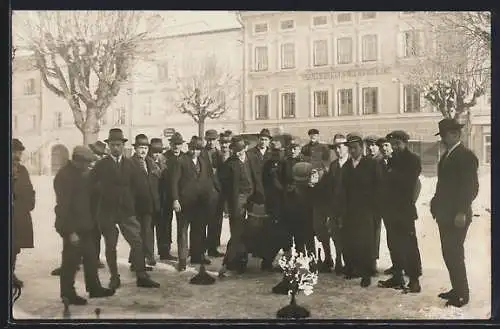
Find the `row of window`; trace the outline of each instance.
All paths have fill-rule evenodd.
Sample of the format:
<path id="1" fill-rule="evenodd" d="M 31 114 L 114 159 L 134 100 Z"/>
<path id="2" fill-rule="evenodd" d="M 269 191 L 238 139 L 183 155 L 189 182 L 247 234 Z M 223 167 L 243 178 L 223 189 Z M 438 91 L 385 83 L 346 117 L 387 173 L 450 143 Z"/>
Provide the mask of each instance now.
<path id="1" fill-rule="evenodd" d="M 315 14 L 312 16 L 311 23 L 312 27 L 316 28 L 328 26 L 328 19 L 329 15 L 325 14 Z M 335 14 L 335 20 L 337 24 L 346 24 L 354 22 L 354 13 L 348 12 L 340 12 Z M 264 34 L 269 32 L 269 24 L 266 22 L 257 22 L 253 24 L 253 32 L 255 35 Z M 290 31 L 296 29 L 295 20 L 291 19 L 285 19 L 280 21 L 279 28 L 280 31 Z M 358 17 L 362 20 L 372 20 L 377 18 L 377 12 L 369 11 L 367 12 L 360 12 Z"/>
<path id="2" fill-rule="evenodd" d="M 402 33 L 402 45 L 401 56 L 405 58 L 409 58 L 421 56 L 423 48 L 421 43 L 422 31 L 414 30 L 410 30 Z M 379 60 L 379 38 L 377 34 L 365 34 L 360 39 L 360 61 L 365 62 L 373 62 Z M 336 39 L 336 49 L 335 64 L 351 64 L 355 62 L 354 53 L 355 44 L 352 37 L 340 37 Z M 312 66 L 316 67 L 327 66 L 329 63 L 329 48 L 327 39 L 320 39 L 312 41 Z M 279 51 L 281 69 L 292 69 L 296 68 L 296 61 L 297 51 L 295 42 L 281 43 Z M 258 45 L 254 47 L 253 71 L 267 71 L 269 68 L 269 49 L 267 45 Z"/>
<path id="3" fill-rule="evenodd" d="M 375 114 L 379 113 L 379 87 L 366 87 L 361 89 L 361 114 L 366 115 Z M 341 116 L 345 116 L 354 115 L 354 97 L 355 93 L 353 88 L 337 89 L 337 100 L 336 115 Z M 403 88 L 403 109 L 405 113 L 415 113 L 421 111 L 421 94 L 419 89 L 412 85 L 405 85 Z M 329 94 L 329 90 L 318 90 L 313 92 L 312 98 L 313 114 L 316 117 L 327 117 L 331 115 Z M 280 94 L 280 109 L 282 118 L 295 118 L 297 109 L 296 94 L 293 92 L 285 92 Z M 257 94 L 254 96 L 255 112 L 255 118 L 260 120 L 269 119 L 270 107 L 269 94 Z"/>

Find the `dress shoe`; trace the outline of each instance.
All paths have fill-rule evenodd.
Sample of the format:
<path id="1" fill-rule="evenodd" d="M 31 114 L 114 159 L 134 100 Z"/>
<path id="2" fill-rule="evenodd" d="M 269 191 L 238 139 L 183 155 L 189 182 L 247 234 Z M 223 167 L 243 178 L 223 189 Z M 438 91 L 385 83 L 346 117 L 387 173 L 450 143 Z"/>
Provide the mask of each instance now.
<path id="1" fill-rule="evenodd" d="M 405 284 L 403 277 L 400 277 L 392 276 L 390 279 L 381 281 L 383 280 L 378 281 L 378 287 L 385 288 L 403 289 Z"/>
<path id="2" fill-rule="evenodd" d="M 83 305 L 87 305 L 87 299 L 84 298 L 75 294 L 75 295 L 68 297 L 66 297 L 66 299 L 68 303 L 68 305 L 77 305 L 81 306 Z"/>
<path id="3" fill-rule="evenodd" d="M 119 276 L 112 276 L 110 280 L 109 286 L 109 290 L 110 289 L 114 291 L 118 289 L 121 285 L 121 281 Z"/>
<path id="4" fill-rule="evenodd" d="M 20 288 L 22 288 L 24 285 L 23 281 L 22 281 L 14 274 L 13 273 L 12 282 L 13 286 Z"/>
<path id="5" fill-rule="evenodd" d="M 99 261 L 98 268 L 101 269 L 105 268 L 105 264 L 101 261 Z"/>
<path id="6" fill-rule="evenodd" d="M 89 295 L 90 298 L 100 298 L 112 296 L 115 294 L 115 291 L 111 289 L 109 289 L 102 287 L 98 287 L 100 288 L 90 290 Z"/>
<path id="7" fill-rule="evenodd" d="M 157 263 L 155 259 L 153 258 L 149 258 L 151 259 L 147 259 L 146 264 L 150 266 L 156 266 Z"/>
<path id="8" fill-rule="evenodd" d="M 174 256 L 169 253 L 171 252 L 160 255 L 160 260 L 175 261 L 177 260 L 177 257 Z"/>
<path id="9" fill-rule="evenodd" d="M 347 273 L 346 275 L 345 273 L 344 279 L 348 280 L 357 279 L 355 278 L 360 278 L 361 276 L 359 274 L 353 273 Z"/>
<path id="10" fill-rule="evenodd" d="M 152 280 L 151 278 L 147 277 L 140 277 L 142 278 L 137 278 L 137 285 L 138 287 L 149 288 L 159 288 L 160 286 L 160 284 Z"/>
<path id="11" fill-rule="evenodd" d="M 404 292 L 405 293 L 420 293 L 421 291 L 421 287 L 418 279 L 410 279 L 410 281 L 407 287 L 405 287 Z"/>
<path id="12" fill-rule="evenodd" d="M 438 294 L 438 297 L 442 299 L 448 300 L 454 297 L 455 295 L 454 291 L 452 290 L 454 289 L 449 290 L 451 291 L 445 292 Z"/>
<path id="13" fill-rule="evenodd" d="M 201 264 L 210 265 L 211 263 L 212 262 L 208 259 L 203 257 L 204 258 L 197 259 L 199 258 L 191 259 L 190 263 L 193 264 Z"/>
<path id="14" fill-rule="evenodd" d="M 469 303 L 469 298 L 459 297 L 454 296 L 447 301 L 445 305 L 446 307 L 450 306 L 454 306 L 459 308 Z"/>
<path id="15" fill-rule="evenodd" d="M 343 273 L 344 269 L 344 268 L 340 262 L 337 262 L 335 266 L 334 271 L 336 275 L 341 275 Z"/>
<path id="16" fill-rule="evenodd" d="M 382 272 L 386 275 L 390 275 L 393 274 L 394 270 L 394 268 L 392 265 L 391 267 L 383 271 L 385 272 Z"/>
<path id="17" fill-rule="evenodd" d="M 209 250 L 208 252 L 208 256 L 211 257 L 217 258 L 219 257 L 223 257 L 225 254 L 218 251 L 219 250 L 213 249 L 215 250 Z"/>
<path id="18" fill-rule="evenodd" d="M 152 271 L 153 269 L 153 267 L 149 266 L 145 266 L 145 271 Z M 130 271 L 135 272 L 136 270 L 134 265 L 130 265 Z"/>
<path id="19" fill-rule="evenodd" d="M 61 270 L 60 266 L 59 268 L 54 269 L 51 273 L 52 276 L 60 276 Z"/>
<path id="20" fill-rule="evenodd" d="M 181 272 L 186 270 L 186 261 L 184 260 L 180 260 L 178 264 L 177 269 L 180 273 Z"/>
<path id="21" fill-rule="evenodd" d="M 360 286 L 364 288 L 365 288 L 371 285 L 371 277 L 363 277 L 360 283 Z"/>

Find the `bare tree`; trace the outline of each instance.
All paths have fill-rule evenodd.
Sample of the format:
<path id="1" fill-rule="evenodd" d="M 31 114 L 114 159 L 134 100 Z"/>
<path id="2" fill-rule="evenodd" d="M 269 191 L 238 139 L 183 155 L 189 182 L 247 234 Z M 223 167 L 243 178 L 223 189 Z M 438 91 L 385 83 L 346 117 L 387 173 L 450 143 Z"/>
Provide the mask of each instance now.
<path id="1" fill-rule="evenodd" d="M 113 100 L 118 94 L 123 83 L 129 78 L 134 61 L 139 58 L 147 57 L 153 50 L 144 46 L 144 40 L 156 29 L 160 26 L 162 20 L 161 16 L 139 11 L 43 11 L 38 12 L 18 12 L 13 14 L 14 32 L 25 48 L 33 52 L 35 66 L 40 72 L 45 86 L 56 95 L 66 100 L 72 112 L 76 127 L 82 132 L 84 145 L 97 141 L 100 126 L 99 119 L 103 117 Z"/>
<path id="2" fill-rule="evenodd" d="M 181 96 L 177 106 L 181 113 L 190 115 L 198 126 L 198 136 L 203 137 L 206 119 L 219 119 L 229 109 L 228 105 L 228 101 L 235 99 L 239 92 L 239 80 L 235 78 L 213 55 L 204 57 L 199 61 L 193 57 L 185 60 L 191 64 L 189 68 L 185 68 L 183 74 L 177 81 Z"/>
<path id="3" fill-rule="evenodd" d="M 471 127 L 471 108 L 475 106 L 479 97 L 483 96 L 491 81 L 491 12 L 420 12 L 415 14 L 416 25 L 415 30 L 423 29 L 427 31 L 426 41 L 417 59 L 405 69 L 406 80 L 418 85 L 424 93 L 424 99 L 441 112 L 444 117 L 450 117 L 465 121 L 466 127 L 465 141 L 469 143 L 469 139 Z M 408 43 L 404 46 L 408 47 Z"/>

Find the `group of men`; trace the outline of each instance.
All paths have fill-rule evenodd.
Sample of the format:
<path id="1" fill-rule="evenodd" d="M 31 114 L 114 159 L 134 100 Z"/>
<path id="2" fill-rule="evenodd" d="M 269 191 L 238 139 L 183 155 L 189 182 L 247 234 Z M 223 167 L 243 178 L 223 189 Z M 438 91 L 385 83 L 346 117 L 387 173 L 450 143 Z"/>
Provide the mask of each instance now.
<path id="1" fill-rule="evenodd" d="M 86 304 L 86 299 L 78 296 L 74 288 L 74 280 L 79 264 L 83 261 L 86 288 L 91 298 L 111 296 L 121 284 L 117 266 L 116 251 L 119 229 L 130 246 L 130 269 L 137 274 L 137 286 L 151 288 L 161 286 L 147 274 L 156 264 L 154 245 L 155 235 L 158 256 L 162 260 L 177 261 L 177 269 L 184 272 L 189 257 L 191 264 L 211 264 L 209 257 L 224 257 L 219 276 L 245 272 L 249 254 L 262 258 L 261 270 L 274 272 L 273 261 L 279 251 L 290 252 L 293 245 L 299 252 L 316 254 L 314 236 L 319 240 L 324 256 L 319 265 L 319 271 L 343 274 L 346 279 L 361 278 L 360 287 L 368 287 L 377 271 L 381 221 L 385 225 L 392 266 L 384 272 L 391 275 L 390 279 L 378 282 L 378 286 L 416 293 L 421 291 L 419 280 L 422 268 L 415 227 L 417 212 L 415 205 L 419 193 L 421 165 L 419 157 L 408 149 L 409 135 L 399 129 L 384 137 L 336 134 L 331 144 L 320 143 L 318 129 L 309 129 L 310 142 L 303 146 L 293 140 L 283 143 L 273 138 L 268 129 L 261 129 L 257 146 L 251 148 L 242 136 L 233 136 L 231 131 L 208 130 L 203 138 L 195 136 L 187 143 L 188 152 L 181 152 L 184 141 L 181 134 L 176 132 L 170 137 L 170 147 L 166 152 L 161 139 L 137 135 L 133 144 L 135 152 L 129 159 L 123 155 L 126 140 L 121 129 L 113 128 L 104 142 L 75 147 L 71 160 L 57 174 L 54 180 L 56 199 L 56 229 L 63 239 L 62 263 L 60 271 L 61 297 L 76 305 Z M 450 275 L 452 289 L 438 296 L 447 300 L 447 305 L 461 306 L 468 303 L 469 295 L 464 259 L 463 242 L 472 217 L 471 204 L 478 192 L 477 157 L 460 143 L 461 124 L 451 119 L 444 119 L 439 124 L 439 134 L 447 151 L 439 162 L 436 192 L 431 204 L 431 213 L 438 222 L 444 259 Z M 105 254 L 111 277 L 108 289 L 101 286 L 98 273 L 101 236 L 105 242 Z M 224 212 L 229 216 L 230 236 L 225 254 L 219 251 Z M 171 252 L 172 218 L 175 211 L 177 223 L 177 258 Z M 260 208 L 264 215 L 257 234 L 249 235 L 249 222 L 254 221 Z M 335 262 L 330 247 L 331 238 L 335 247 Z M 404 274 L 410 278 L 406 285 Z"/>

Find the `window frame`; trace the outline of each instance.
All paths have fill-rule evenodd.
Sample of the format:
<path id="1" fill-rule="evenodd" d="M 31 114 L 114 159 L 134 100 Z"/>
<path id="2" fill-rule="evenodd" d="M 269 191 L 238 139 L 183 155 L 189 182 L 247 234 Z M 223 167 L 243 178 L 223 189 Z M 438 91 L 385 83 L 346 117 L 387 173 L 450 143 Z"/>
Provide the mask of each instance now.
<path id="1" fill-rule="evenodd" d="M 359 36 L 359 48 L 360 50 L 358 59 L 360 63 L 376 63 L 380 61 L 380 41 L 379 34 L 375 32 L 364 32 L 366 33 L 361 33 Z M 363 43 L 363 39 L 368 36 L 375 36 L 376 38 L 376 59 L 372 60 L 364 60 L 363 58 L 364 52 Z"/>
<path id="2" fill-rule="evenodd" d="M 297 68 L 297 47 L 295 42 L 293 41 L 281 41 L 279 44 L 279 69 L 282 70 L 292 70 Z M 283 58 L 284 54 L 283 51 L 283 47 L 288 44 L 292 44 L 293 46 L 293 66 L 291 67 L 283 67 L 284 61 L 283 63 Z"/>
<path id="3" fill-rule="evenodd" d="M 325 14 L 324 15 L 320 14 L 313 14 L 311 17 L 311 28 L 314 29 L 324 29 L 329 27 L 329 15 Z M 315 18 L 319 18 L 317 17 L 325 17 L 326 19 L 326 23 L 321 25 L 315 25 L 314 22 Z"/>
<path id="4" fill-rule="evenodd" d="M 401 41 L 403 44 L 401 45 L 402 51 L 401 57 L 405 59 L 417 58 L 422 57 L 423 52 L 424 54 L 424 49 L 422 49 L 423 44 L 423 40 L 420 39 L 424 37 L 423 33 L 424 34 L 422 30 L 416 29 L 409 29 L 401 31 Z M 407 33 L 413 33 L 414 43 L 416 42 L 416 51 L 414 55 L 408 55 L 407 42 Z"/>
<path id="5" fill-rule="evenodd" d="M 253 23 L 252 28 L 252 34 L 255 36 L 260 35 L 264 35 L 268 33 L 269 31 L 269 23 L 266 21 L 257 21 Z M 256 27 L 257 25 L 261 25 L 263 24 L 267 25 L 265 26 L 267 27 L 265 32 L 256 32 Z"/>
<path id="6" fill-rule="evenodd" d="M 336 13 L 335 14 L 335 19 L 334 19 L 336 24 L 341 25 L 346 25 L 353 24 L 354 22 L 354 17 L 353 12 L 338 12 Z M 341 14 L 349 14 L 351 18 L 349 21 L 345 21 L 341 22 L 338 20 L 339 15 L 343 15 Z"/>
<path id="7" fill-rule="evenodd" d="M 331 110 L 332 101 L 331 88 L 325 87 L 317 87 L 311 91 L 312 93 L 311 97 L 312 99 L 311 105 L 312 105 L 311 113 L 313 118 L 324 118 L 331 117 L 332 115 L 332 108 Z M 327 110 L 325 115 L 319 115 L 317 111 L 316 94 L 322 92 L 326 92 L 327 98 L 326 108 Z"/>
<path id="8" fill-rule="evenodd" d="M 35 78 L 29 78 L 24 81 L 23 95 L 28 96 L 32 96 L 36 94 L 36 87 Z"/>
<path id="9" fill-rule="evenodd" d="M 279 20 L 279 31 L 282 32 L 294 32 L 296 29 L 296 20 L 293 18 L 284 18 Z M 291 28 L 287 28 L 283 29 L 282 27 L 282 23 L 288 21 L 292 21 L 293 23 L 293 27 Z"/>
<path id="10" fill-rule="evenodd" d="M 311 48 L 312 56 L 312 67 L 322 67 L 330 65 L 330 59 L 329 61 L 330 53 L 330 47 L 329 40 L 326 36 L 325 38 L 316 38 L 311 41 L 311 45 L 312 49 Z M 316 48 L 315 46 L 316 42 L 320 42 L 321 41 L 326 42 L 326 62 L 323 64 L 316 64 L 316 51 L 315 53 Z"/>
<path id="11" fill-rule="evenodd" d="M 114 117 L 114 125 L 121 126 L 127 125 L 126 124 L 126 111 L 125 106 L 119 106 L 114 109 L 114 115 L 117 117 Z M 122 117 L 123 119 L 123 123 L 121 123 L 122 121 Z"/>
<path id="12" fill-rule="evenodd" d="M 63 124 L 63 116 L 61 111 L 55 111 L 54 114 L 55 114 L 54 127 L 55 128 L 57 129 L 62 128 Z"/>
<path id="13" fill-rule="evenodd" d="M 483 164 L 487 165 L 491 165 L 491 133 L 483 133 L 483 160 Z M 490 155 L 489 159 L 488 159 L 486 150 L 487 150 L 488 145 L 490 149 Z M 490 141 L 488 142 L 486 141 L 487 137 L 489 137 Z"/>
<path id="14" fill-rule="evenodd" d="M 380 113 L 380 86 L 378 85 L 362 85 L 364 86 L 360 86 L 359 90 L 360 94 L 360 115 L 365 116 L 370 116 L 379 115 Z M 377 92 L 376 94 L 377 96 L 376 103 L 376 112 L 372 113 L 365 113 L 365 109 L 364 90 L 368 88 L 375 88 Z"/>
<path id="15" fill-rule="evenodd" d="M 280 117 L 283 119 L 295 119 L 297 116 L 297 91 L 292 89 L 287 89 L 279 92 L 279 101 Z M 284 109 L 285 111 L 283 99 L 284 95 L 288 95 L 286 94 L 290 94 L 294 95 L 294 108 L 293 115 L 289 116 L 285 116 L 285 114 Z"/>
<path id="16" fill-rule="evenodd" d="M 351 35 L 340 35 L 335 37 L 335 50 L 334 57 L 335 65 L 350 65 L 354 64 L 356 59 L 355 46 L 355 36 Z M 339 44 L 339 40 L 342 39 L 350 39 L 351 41 L 351 61 L 348 63 L 340 63 L 339 60 L 339 48 L 340 50 Z"/>
<path id="17" fill-rule="evenodd" d="M 271 96 L 269 92 L 260 91 L 258 92 L 254 92 L 253 95 L 253 116 L 254 120 L 269 120 L 270 118 Z M 266 117 L 259 117 L 258 114 L 258 110 L 257 105 L 258 107 L 257 97 L 259 97 L 260 96 L 266 96 L 267 98 L 267 113 Z"/>
<path id="18" fill-rule="evenodd" d="M 370 21 L 374 20 L 378 18 L 378 12 L 376 11 L 362 11 L 361 13 L 360 11 L 359 17 L 360 21 Z M 373 13 L 376 15 L 373 17 L 369 17 L 367 18 L 362 16 L 367 13 Z"/>
<path id="19" fill-rule="evenodd" d="M 403 113 L 409 114 L 416 113 L 421 113 L 422 111 L 422 92 L 418 90 L 420 89 L 418 85 L 410 84 L 403 84 L 403 91 L 402 95 L 403 107 Z M 407 111 L 407 88 L 415 88 L 418 93 L 418 106 L 419 104 L 417 111 Z"/>
<path id="20" fill-rule="evenodd" d="M 270 47 L 266 44 L 257 44 L 253 46 L 253 59 L 252 64 L 253 72 L 266 72 L 270 70 Z M 264 69 L 258 70 L 257 67 L 257 58 L 256 54 L 257 48 L 266 48 L 267 67 Z"/>
<path id="21" fill-rule="evenodd" d="M 355 86 L 349 86 L 345 85 L 347 86 L 340 86 L 335 90 L 337 102 L 336 111 L 336 115 L 340 117 L 346 117 L 355 116 L 357 113 L 356 108 L 356 90 Z M 341 101 L 340 92 L 343 90 L 351 90 L 352 102 L 351 101 L 352 107 L 352 112 L 349 114 L 342 114 L 341 111 L 341 107 L 342 103 Z"/>

